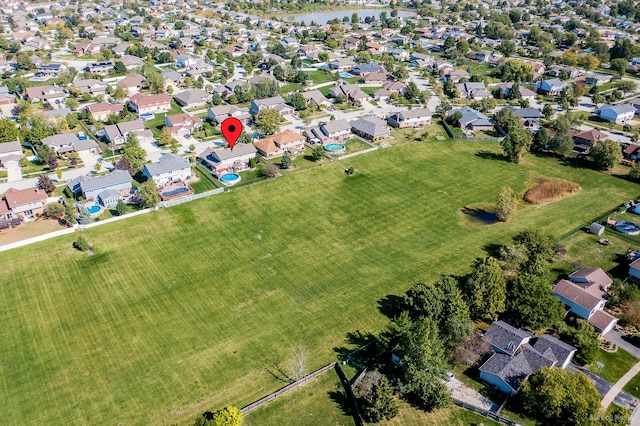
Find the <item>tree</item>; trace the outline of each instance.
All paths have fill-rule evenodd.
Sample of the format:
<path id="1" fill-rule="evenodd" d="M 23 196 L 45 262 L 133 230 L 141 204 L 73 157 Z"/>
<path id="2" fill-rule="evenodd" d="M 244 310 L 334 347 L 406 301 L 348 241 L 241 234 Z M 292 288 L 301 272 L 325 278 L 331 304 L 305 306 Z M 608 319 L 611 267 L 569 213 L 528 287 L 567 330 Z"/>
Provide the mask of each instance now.
<path id="1" fill-rule="evenodd" d="M 550 120 L 552 117 L 554 113 L 553 108 L 550 104 L 545 104 L 543 108 L 542 113 L 544 117 L 546 120 Z"/>
<path id="2" fill-rule="evenodd" d="M 501 142 L 505 157 L 511 162 L 515 163 L 519 163 L 522 153 L 528 149 L 532 142 L 532 136 L 530 132 L 521 125 L 519 127 L 510 130 L 505 138 Z"/>
<path id="3" fill-rule="evenodd" d="M 618 142 L 611 140 L 604 140 L 596 143 L 590 150 L 589 154 L 597 170 L 610 170 L 622 160 L 622 150 L 620 145 Z"/>
<path id="4" fill-rule="evenodd" d="M 634 162 L 628 174 L 629 179 L 634 182 L 639 183 L 640 183 L 640 163 L 636 162 Z"/>
<path id="5" fill-rule="evenodd" d="M 116 207 L 116 211 L 117 211 L 119 216 L 121 216 L 125 214 L 126 212 L 126 206 L 123 200 L 119 199 L 117 204 Z"/>
<path id="6" fill-rule="evenodd" d="M 127 70 L 128 71 L 125 64 L 121 61 L 117 61 L 114 63 L 114 67 L 113 69 L 115 74 L 118 75 L 123 75 L 127 74 Z"/>
<path id="7" fill-rule="evenodd" d="M 324 148 L 322 145 L 318 145 L 313 148 L 311 155 L 312 159 L 317 162 L 321 160 L 325 157 Z"/>
<path id="8" fill-rule="evenodd" d="M 115 163 L 115 169 L 118 170 L 126 170 L 130 173 L 129 174 L 133 176 L 135 173 L 135 171 L 131 165 L 131 164 L 128 159 L 124 158 L 121 158 L 120 160 Z"/>
<path id="9" fill-rule="evenodd" d="M 562 339 L 573 346 L 577 349 L 575 359 L 582 364 L 590 364 L 595 360 L 600 344 L 598 336 L 593 327 L 586 321 L 582 319 L 575 319 L 575 327 L 561 323 L 557 331 Z"/>
<path id="10" fill-rule="evenodd" d="M 270 178 L 274 178 L 278 176 L 279 174 L 279 168 L 276 164 L 272 163 L 266 163 L 262 171 L 265 177 Z"/>
<path id="11" fill-rule="evenodd" d="M 506 222 L 510 217 L 517 209 L 518 198 L 512 188 L 508 187 L 502 187 L 498 195 L 496 203 L 496 216 L 498 221 Z"/>
<path id="12" fill-rule="evenodd" d="M 46 175 L 40 175 L 38 178 L 37 185 L 36 185 L 38 189 L 40 189 L 46 193 L 49 194 L 53 193 L 56 187 L 52 180 Z"/>
<path id="13" fill-rule="evenodd" d="M 540 127 L 539 131 L 535 134 L 532 146 L 532 149 L 539 150 L 545 150 L 549 142 L 548 134 L 546 128 L 544 127 Z"/>
<path id="14" fill-rule="evenodd" d="M 205 413 L 196 419 L 193 426 L 241 426 L 243 419 L 242 413 L 239 408 L 232 406 L 227 406 L 212 413 Z"/>
<path id="15" fill-rule="evenodd" d="M 91 247 L 89 243 L 84 236 L 79 236 L 77 240 L 73 243 L 73 247 L 78 250 L 84 252 L 88 252 L 91 248 Z"/>
<path id="16" fill-rule="evenodd" d="M 157 139 L 160 145 L 164 146 L 169 144 L 171 142 L 172 138 L 171 132 L 169 128 L 170 127 L 164 126 L 162 129 L 160 134 Z"/>
<path id="17" fill-rule="evenodd" d="M 612 59 L 610 63 L 611 67 L 611 69 L 618 71 L 618 72 L 620 76 L 624 76 L 628 67 L 628 62 L 626 59 L 622 58 L 615 58 L 617 59 Z"/>
<path id="18" fill-rule="evenodd" d="M 471 315 L 477 319 L 492 320 L 505 311 L 506 295 L 506 283 L 503 272 L 497 260 L 493 257 L 489 257 L 477 262 L 475 267 L 471 274 L 466 281 L 465 288 L 465 294 Z"/>
<path id="19" fill-rule="evenodd" d="M 600 411 L 600 396 L 597 390 L 584 373 L 578 371 L 572 372 L 563 369 L 544 366 L 524 381 L 519 396 L 522 407 L 526 413 L 542 420 L 546 423 L 562 426 L 567 425 L 591 425 L 590 419 Z"/>
<path id="20" fill-rule="evenodd" d="M 329 61 L 330 57 L 328 52 L 323 51 L 318 53 L 318 58 L 320 62 L 325 62 Z"/>
<path id="21" fill-rule="evenodd" d="M 302 94 L 303 93 L 296 92 L 291 96 L 290 101 L 290 103 L 296 111 L 298 111 L 306 109 L 307 105 L 306 104 L 306 100 Z"/>
<path id="22" fill-rule="evenodd" d="M 16 126 L 14 121 L 8 118 L 0 119 L 0 143 L 8 142 L 17 141 L 18 139 L 19 132 Z"/>
<path id="23" fill-rule="evenodd" d="M 508 291 L 507 306 L 510 317 L 517 321 L 521 324 L 535 329 L 539 329 L 547 327 L 555 323 L 561 319 L 564 311 L 561 302 L 557 298 L 552 295 L 551 287 L 545 278 L 536 275 L 525 273 L 520 273 L 513 281 Z"/>
<path id="24" fill-rule="evenodd" d="M 38 145 L 36 145 L 36 151 L 38 155 L 38 160 L 39 160 L 41 164 L 48 164 L 49 160 L 56 157 L 56 153 L 55 152 L 52 148 L 47 145 L 41 143 Z"/>
<path id="25" fill-rule="evenodd" d="M 372 391 L 365 397 L 365 401 L 363 413 L 368 422 L 379 422 L 383 420 L 389 420 L 397 416 L 399 409 L 394 397 L 394 392 L 387 378 L 383 376 L 380 380 L 378 384 L 374 385 Z"/>
<path id="26" fill-rule="evenodd" d="M 66 99 L 66 103 L 65 101 L 67 107 L 73 110 L 77 109 L 79 105 L 79 103 L 77 99 L 73 97 L 70 97 Z"/>
<path id="27" fill-rule="evenodd" d="M 57 202 L 52 202 L 54 203 L 49 203 L 46 205 L 45 212 L 47 216 L 47 217 L 54 218 L 58 218 L 62 217 L 65 211 L 65 209 L 63 205 Z"/>
<path id="28" fill-rule="evenodd" d="M 575 143 L 572 138 L 559 134 L 551 139 L 549 144 L 554 152 L 563 157 L 570 155 L 573 151 Z"/>
<path id="29" fill-rule="evenodd" d="M 79 212 L 78 219 L 78 223 L 84 225 L 89 224 L 93 222 L 93 219 L 91 215 L 88 211 L 86 207 L 80 207 Z"/>
<path id="30" fill-rule="evenodd" d="M 509 57 L 513 55 L 515 52 L 515 45 L 512 41 L 508 40 L 505 40 L 495 49 L 502 53 L 505 57 Z"/>
<path id="31" fill-rule="evenodd" d="M 617 83 L 617 89 L 621 90 L 625 94 L 626 94 L 633 91 L 637 88 L 637 86 L 635 82 L 630 80 L 623 80 Z"/>
<path id="32" fill-rule="evenodd" d="M 143 183 L 139 187 L 138 194 L 142 201 L 142 208 L 151 208 L 156 206 L 160 201 L 160 199 L 155 181 L 151 179 Z"/>
<path id="33" fill-rule="evenodd" d="M 285 152 L 281 159 L 281 163 L 280 165 L 282 169 L 291 169 L 293 166 L 293 162 L 289 153 Z"/>
<path id="34" fill-rule="evenodd" d="M 275 133 L 279 131 L 282 120 L 281 114 L 277 111 L 273 109 L 268 108 L 264 108 L 258 112 L 254 119 L 255 126 L 262 134 L 266 135 L 270 135 Z"/>
<path id="35" fill-rule="evenodd" d="M 144 163 L 146 159 L 146 151 L 140 147 L 137 137 L 133 133 L 129 133 L 126 138 L 125 145 L 124 143 L 122 158 L 127 160 L 132 170 L 136 173 L 142 170 Z"/>
<path id="36" fill-rule="evenodd" d="M 71 202 L 67 201 L 65 208 L 64 215 L 64 220 L 68 227 L 76 224 L 77 223 L 75 206 Z"/>

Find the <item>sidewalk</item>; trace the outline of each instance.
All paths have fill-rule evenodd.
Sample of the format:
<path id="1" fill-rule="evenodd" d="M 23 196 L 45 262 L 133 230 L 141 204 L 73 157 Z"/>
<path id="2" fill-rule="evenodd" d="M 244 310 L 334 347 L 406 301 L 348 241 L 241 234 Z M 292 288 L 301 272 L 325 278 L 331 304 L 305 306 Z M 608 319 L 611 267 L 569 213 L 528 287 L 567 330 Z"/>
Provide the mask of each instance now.
<path id="1" fill-rule="evenodd" d="M 603 411 L 606 411 L 609 406 L 615 398 L 622 390 L 627 383 L 640 372 L 640 362 L 638 362 L 622 377 L 614 384 L 604 397 L 601 404 Z"/>

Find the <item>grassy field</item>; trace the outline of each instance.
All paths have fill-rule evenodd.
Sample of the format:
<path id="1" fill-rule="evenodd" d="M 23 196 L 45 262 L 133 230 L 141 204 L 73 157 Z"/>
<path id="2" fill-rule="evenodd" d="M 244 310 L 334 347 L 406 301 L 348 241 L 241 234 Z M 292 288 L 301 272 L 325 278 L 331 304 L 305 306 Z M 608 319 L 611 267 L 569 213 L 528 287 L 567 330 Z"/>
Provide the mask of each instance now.
<path id="1" fill-rule="evenodd" d="M 334 76 L 330 73 L 326 72 L 323 70 L 315 70 L 317 71 L 313 71 L 309 72 L 309 76 L 312 81 L 313 79 L 313 81 L 315 85 L 324 83 L 332 81 L 334 81 Z"/>
<path id="2" fill-rule="evenodd" d="M 617 382 L 638 360 L 632 355 L 620 348 L 614 353 L 610 353 L 606 352 L 601 349 L 597 352 L 596 360 L 592 363 L 586 366 L 586 368 L 613 384 Z M 605 363 L 601 370 L 597 365 L 597 362 Z"/>
<path id="3" fill-rule="evenodd" d="M 476 257 L 483 256 L 497 243 L 507 242 L 516 231 L 535 225 L 557 236 L 569 235 L 616 205 L 637 195 L 637 185 L 608 175 L 566 165 L 553 158 L 527 155 L 518 166 L 498 159 L 499 145 L 494 143 L 444 140 L 401 145 L 349 159 L 356 175 L 344 176 L 345 164 L 328 161 L 201 200 L 84 231 L 83 235 L 97 248 L 95 255 L 80 254 L 71 247 L 77 235 L 69 235 L 0 254 L 4 275 L 0 296 L 0 356 L 3 415 L 7 424 L 62 423 L 184 424 L 202 412 L 229 404 L 242 406 L 280 387 L 295 345 L 308 348 L 308 372 L 336 359 L 335 348 L 344 345 L 347 331 L 376 331 L 387 322 L 377 307 L 385 295 L 402 293 L 417 280 L 435 280 L 440 273 L 466 273 Z M 533 173 L 567 179 L 582 185 L 581 193 L 550 204 L 523 207 L 510 222 L 487 226 L 469 224 L 460 211 L 464 205 L 494 201 L 501 186 L 507 185 L 522 192 Z"/>

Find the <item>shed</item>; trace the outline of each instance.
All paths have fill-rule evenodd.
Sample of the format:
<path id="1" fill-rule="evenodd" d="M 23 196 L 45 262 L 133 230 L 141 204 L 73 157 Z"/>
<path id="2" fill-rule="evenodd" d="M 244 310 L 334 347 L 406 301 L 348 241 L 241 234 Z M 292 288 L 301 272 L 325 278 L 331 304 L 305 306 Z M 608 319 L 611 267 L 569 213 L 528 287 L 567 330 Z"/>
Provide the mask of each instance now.
<path id="1" fill-rule="evenodd" d="M 605 230 L 605 226 L 602 225 L 595 222 L 593 222 L 590 227 L 589 229 L 589 233 L 599 236 L 603 234 Z"/>

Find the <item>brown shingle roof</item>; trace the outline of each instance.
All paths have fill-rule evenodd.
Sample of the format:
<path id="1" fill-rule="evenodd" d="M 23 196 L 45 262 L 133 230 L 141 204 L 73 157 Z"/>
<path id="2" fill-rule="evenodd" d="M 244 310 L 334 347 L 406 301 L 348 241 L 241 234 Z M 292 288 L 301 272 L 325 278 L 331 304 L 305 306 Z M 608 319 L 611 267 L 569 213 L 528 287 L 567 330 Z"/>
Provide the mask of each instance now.
<path id="1" fill-rule="evenodd" d="M 559 295 L 587 309 L 591 310 L 597 306 L 601 301 L 602 299 L 590 294 L 579 286 L 567 280 L 562 279 L 553 287 L 553 291 Z"/>
<path id="2" fill-rule="evenodd" d="M 19 189 L 11 188 L 5 192 L 5 197 L 10 208 L 12 208 L 26 204 L 38 201 L 44 201 L 47 197 L 46 193 L 37 188 Z"/>

